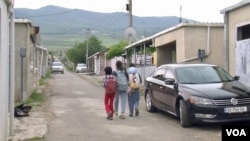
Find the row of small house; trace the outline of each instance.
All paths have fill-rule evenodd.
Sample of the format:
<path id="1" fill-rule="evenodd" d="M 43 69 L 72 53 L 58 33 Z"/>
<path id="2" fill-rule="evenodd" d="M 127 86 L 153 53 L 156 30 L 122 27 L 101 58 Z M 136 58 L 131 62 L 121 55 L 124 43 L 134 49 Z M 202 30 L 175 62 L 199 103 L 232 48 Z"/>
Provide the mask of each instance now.
<path id="1" fill-rule="evenodd" d="M 26 99 L 38 88 L 39 84 L 39 80 L 41 77 L 45 77 L 47 70 L 48 70 L 50 61 L 50 57 L 46 48 L 45 48 L 40 45 L 40 28 L 37 26 L 32 26 L 31 21 L 30 21 L 26 19 L 15 19 L 15 102 L 22 101 Z M 22 94 L 21 92 L 22 89 Z"/>
<path id="2" fill-rule="evenodd" d="M 224 18 L 224 23 L 181 23 L 173 27 L 167 29 L 156 34 L 128 45 L 125 49 L 132 49 L 134 53 L 130 61 L 136 64 L 144 78 L 151 73 L 158 66 L 169 63 L 204 63 L 215 64 L 221 66 L 231 74 L 240 76 L 240 80 L 250 86 L 250 83 L 248 79 L 250 76 L 250 15 L 248 14 L 250 11 L 250 0 L 245 0 L 241 2 L 224 9 L 220 11 Z M 88 62 L 89 60 L 90 67 L 96 74 L 103 75 L 103 70 L 105 66 L 112 66 L 114 69 L 116 60 L 124 60 L 125 63 L 129 61 L 124 57 L 120 57 L 107 61 L 105 57 L 108 50 L 99 52 L 89 57 Z M 145 48 L 156 47 L 156 52 L 151 56 L 146 54 Z M 145 53 L 138 55 L 137 53 L 138 49 Z M 147 60 L 152 60 L 149 64 Z"/>
<path id="3" fill-rule="evenodd" d="M 15 102 L 21 102 L 25 100 L 38 88 L 39 84 L 39 79 L 44 76 L 48 68 L 49 55 L 47 49 L 40 45 L 40 34 L 39 27 L 35 26 L 32 26 L 31 21 L 24 19 L 15 19 L 15 14 L 13 9 L 14 5 L 14 0 L 0 0 L 0 69 L 0 104 L 1 102 L 0 111 L 1 115 L 0 122 L 0 140 L 2 141 L 7 140 L 9 136 L 12 136 L 14 132 L 13 128 L 14 108 Z"/>

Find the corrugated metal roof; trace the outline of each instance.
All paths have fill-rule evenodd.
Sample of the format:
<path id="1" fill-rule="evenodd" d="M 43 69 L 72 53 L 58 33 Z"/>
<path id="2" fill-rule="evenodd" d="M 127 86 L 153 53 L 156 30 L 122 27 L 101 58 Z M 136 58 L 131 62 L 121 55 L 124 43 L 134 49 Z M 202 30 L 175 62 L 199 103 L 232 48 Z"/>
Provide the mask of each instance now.
<path id="1" fill-rule="evenodd" d="M 93 57 L 105 52 L 106 52 L 110 49 L 105 49 L 105 50 L 97 52 L 94 54 L 88 57 L 89 58 L 93 58 Z"/>
<path id="2" fill-rule="evenodd" d="M 150 37 L 148 37 L 133 43 L 125 47 L 125 49 L 126 49 L 136 46 L 143 44 L 141 43 L 152 41 L 152 40 L 153 39 L 151 35 Z"/>
<path id="3" fill-rule="evenodd" d="M 47 51 L 47 48 L 41 47 L 43 46 L 36 45 L 35 47 L 45 51 Z"/>

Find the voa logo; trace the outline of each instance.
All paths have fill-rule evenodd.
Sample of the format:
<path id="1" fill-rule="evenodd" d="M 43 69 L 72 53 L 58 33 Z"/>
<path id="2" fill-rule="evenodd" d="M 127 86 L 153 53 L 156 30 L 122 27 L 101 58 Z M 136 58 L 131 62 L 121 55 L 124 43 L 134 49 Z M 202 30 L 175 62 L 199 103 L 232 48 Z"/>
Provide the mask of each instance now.
<path id="1" fill-rule="evenodd" d="M 246 133 L 244 129 L 226 129 L 226 132 L 228 136 L 246 136 Z"/>

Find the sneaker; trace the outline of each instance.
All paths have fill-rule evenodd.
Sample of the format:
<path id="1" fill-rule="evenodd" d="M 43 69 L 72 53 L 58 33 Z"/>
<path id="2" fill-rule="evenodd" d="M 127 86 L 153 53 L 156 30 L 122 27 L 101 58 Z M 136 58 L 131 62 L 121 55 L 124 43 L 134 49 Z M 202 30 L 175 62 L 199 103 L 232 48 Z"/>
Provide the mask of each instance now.
<path id="1" fill-rule="evenodd" d="M 133 113 L 130 113 L 129 116 L 132 117 L 133 117 Z"/>
<path id="2" fill-rule="evenodd" d="M 114 114 L 114 112 L 111 112 L 110 120 L 111 119 L 112 121 Z"/>
<path id="3" fill-rule="evenodd" d="M 119 117 L 119 118 L 124 119 L 125 119 L 125 115 L 123 114 L 122 113 Z"/>
<path id="4" fill-rule="evenodd" d="M 112 120 L 113 119 L 112 114 L 112 112 L 109 112 L 107 115 L 107 119 L 110 120 Z"/>
<path id="5" fill-rule="evenodd" d="M 109 120 L 113 120 L 113 117 L 109 117 Z"/>
<path id="6" fill-rule="evenodd" d="M 135 109 L 135 116 L 139 116 L 139 109 Z"/>

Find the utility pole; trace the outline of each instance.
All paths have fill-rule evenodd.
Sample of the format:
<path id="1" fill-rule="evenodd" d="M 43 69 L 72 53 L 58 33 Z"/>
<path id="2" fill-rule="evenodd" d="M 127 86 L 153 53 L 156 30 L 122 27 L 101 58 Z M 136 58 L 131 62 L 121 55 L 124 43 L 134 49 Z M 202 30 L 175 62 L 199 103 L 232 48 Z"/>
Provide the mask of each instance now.
<path id="1" fill-rule="evenodd" d="M 182 5 L 180 5 L 180 16 L 179 23 L 182 23 Z"/>
<path id="2" fill-rule="evenodd" d="M 126 7 L 126 9 L 129 13 L 129 27 L 132 27 L 132 0 L 129 0 L 129 2 Z"/>
<path id="3" fill-rule="evenodd" d="M 90 27 L 89 29 L 88 27 L 86 30 L 85 28 L 86 35 L 87 33 L 87 40 L 86 53 L 86 64 L 88 69 L 89 69 L 88 58 L 89 44 L 89 35 L 91 31 Z"/>
<path id="4" fill-rule="evenodd" d="M 128 36 L 129 40 L 129 44 L 133 43 L 132 42 L 132 39 L 135 35 L 134 36 L 135 32 L 135 31 L 133 27 L 132 26 L 132 0 L 128 0 L 128 4 L 126 5 L 126 9 L 128 12 L 128 17 L 129 23 L 128 27 L 125 31 L 126 36 Z M 125 56 L 127 64 L 129 61 L 130 62 L 128 57 L 128 53 L 126 49 L 125 51 Z M 127 66 L 126 64 L 126 69 L 127 67 Z"/>

